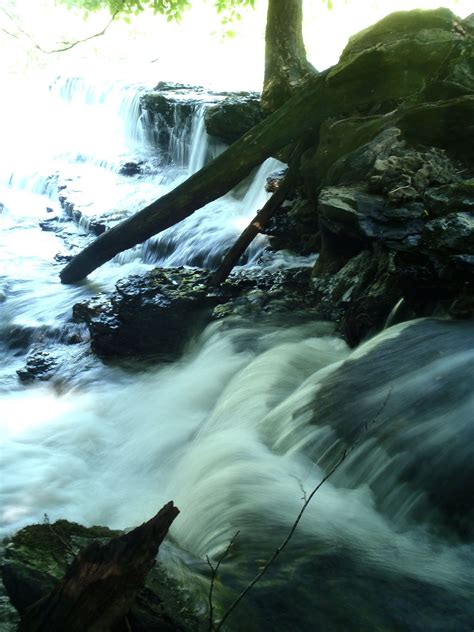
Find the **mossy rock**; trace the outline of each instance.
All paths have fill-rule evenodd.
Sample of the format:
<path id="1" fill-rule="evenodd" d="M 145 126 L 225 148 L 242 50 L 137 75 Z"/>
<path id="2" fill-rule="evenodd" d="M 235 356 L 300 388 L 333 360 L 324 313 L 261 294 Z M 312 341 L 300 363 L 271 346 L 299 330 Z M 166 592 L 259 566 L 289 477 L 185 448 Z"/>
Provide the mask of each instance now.
<path id="1" fill-rule="evenodd" d="M 65 573 L 66 569 L 80 550 L 94 542 L 106 543 L 123 532 L 111 530 L 100 526 L 86 527 L 63 519 L 51 524 L 47 522 L 26 527 L 4 542 L 3 558 L 1 562 L 3 583 L 11 602 L 20 614 L 27 608 L 52 590 Z M 154 629 L 163 632 L 194 630 L 199 629 L 199 625 L 177 584 L 167 576 L 158 563 L 149 573 L 144 589 L 139 594 L 129 616 L 132 630 Z"/>

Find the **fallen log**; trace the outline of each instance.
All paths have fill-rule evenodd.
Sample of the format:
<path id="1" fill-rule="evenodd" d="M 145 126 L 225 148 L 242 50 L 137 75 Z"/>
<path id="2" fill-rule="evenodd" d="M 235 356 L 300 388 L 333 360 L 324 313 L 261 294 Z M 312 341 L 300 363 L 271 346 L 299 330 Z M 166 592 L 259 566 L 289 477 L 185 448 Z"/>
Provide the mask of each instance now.
<path id="1" fill-rule="evenodd" d="M 132 602 L 144 584 L 147 575 L 154 563 L 159 547 L 179 511 L 171 502 L 163 507 L 155 517 L 128 533 L 113 539 L 105 545 L 95 542 L 80 552 L 70 565 L 63 579 L 53 591 L 28 608 L 21 618 L 18 632 L 82 632 L 105 632 L 111 630 L 129 630 L 127 618 Z"/>
<path id="2" fill-rule="evenodd" d="M 71 260 L 59 275 L 63 283 L 72 283 L 80 280 L 120 252 L 126 250 L 181 221 L 203 206 L 226 193 L 238 184 L 257 166 L 280 149 L 298 141 L 302 134 L 318 129 L 323 114 L 317 115 L 318 107 L 316 98 L 323 75 L 319 75 L 314 81 L 313 85 L 291 99 L 281 108 L 253 128 L 214 160 L 173 190 L 134 215 L 103 234 Z"/>
<path id="3" fill-rule="evenodd" d="M 291 158 L 289 167 L 278 187 L 273 194 L 244 230 L 225 256 L 220 266 L 212 278 L 212 284 L 218 285 L 224 282 L 228 277 L 231 271 L 252 241 L 283 203 L 296 178 L 302 153 L 307 143 L 300 142 L 296 148 Z"/>
<path id="4" fill-rule="evenodd" d="M 318 130 L 321 123 L 328 117 L 344 116 L 371 112 L 386 114 L 403 102 L 413 105 L 426 97 L 428 88 L 434 88 L 452 77 L 455 67 L 462 76 L 465 48 L 459 46 L 456 17 L 444 8 L 436 11 L 395 13 L 353 38 L 344 51 L 337 65 L 310 79 L 296 94 L 214 160 L 169 193 L 103 234 L 71 261 L 59 274 L 63 283 L 77 282 L 120 252 L 126 250 L 188 217 L 192 213 L 235 187 L 252 169 L 283 148 L 295 144 L 309 133 Z M 426 30 L 444 31 L 442 38 L 426 37 Z M 387 42 L 383 41 L 384 35 L 389 34 Z M 467 87 L 460 86 L 460 90 L 471 90 Z"/>

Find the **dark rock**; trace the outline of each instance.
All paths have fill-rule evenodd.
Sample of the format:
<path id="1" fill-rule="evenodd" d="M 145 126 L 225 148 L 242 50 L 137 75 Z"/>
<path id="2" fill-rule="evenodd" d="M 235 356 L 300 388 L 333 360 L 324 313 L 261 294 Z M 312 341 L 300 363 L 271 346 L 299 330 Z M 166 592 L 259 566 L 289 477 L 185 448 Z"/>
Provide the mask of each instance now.
<path id="1" fill-rule="evenodd" d="M 428 213 L 432 216 L 441 216 L 453 212 L 474 211 L 474 180 L 473 178 L 426 190 L 424 200 Z"/>
<path id="2" fill-rule="evenodd" d="M 46 232 L 56 232 L 62 229 L 61 223 L 61 219 L 56 216 L 52 217 L 39 221 L 39 225 L 42 230 Z"/>
<path id="3" fill-rule="evenodd" d="M 44 381 L 50 379 L 58 367 L 59 362 L 54 351 L 44 350 L 41 346 L 32 348 L 27 358 L 26 363 L 24 368 L 17 370 L 18 377 L 23 382 L 30 382 L 36 380 Z"/>
<path id="4" fill-rule="evenodd" d="M 182 84 L 176 84 L 165 82 L 159 82 L 153 91 L 144 93 L 141 97 L 140 104 L 149 139 L 154 144 L 164 153 L 164 160 L 169 160 L 171 143 L 177 129 L 182 136 L 191 131 L 192 117 L 198 107 L 208 103 L 214 103 L 222 98 L 214 93 L 205 91 L 202 87 L 190 86 Z"/>
<path id="5" fill-rule="evenodd" d="M 90 332 L 93 351 L 103 358 L 151 357 L 166 361 L 177 359 L 192 335 L 211 320 L 233 315 L 256 317 L 307 311 L 307 315 L 314 314 L 315 297 L 310 288 L 310 268 L 284 270 L 275 272 L 268 272 L 256 269 L 235 273 L 219 288 L 214 288 L 210 283 L 211 275 L 205 271 L 180 268 L 154 269 L 143 276 L 132 276 L 117 283 L 116 292 L 76 304 L 73 309 L 74 319 L 86 322 Z"/>
<path id="6" fill-rule="evenodd" d="M 54 260 L 59 263 L 67 263 L 72 260 L 73 256 L 73 255 L 66 254 L 62 253 L 56 253 L 54 256 Z"/>
<path id="7" fill-rule="evenodd" d="M 298 314 L 304 318 L 315 318 L 318 314 L 316 306 L 317 295 L 312 291 L 310 281 L 311 269 L 307 267 L 280 270 L 273 272 L 257 269 L 233 273 L 223 285 L 223 289 L 229 293 L 227 301 L 217 306 L 213 311 L 213 318 L 221 318 L 227 316 L 239 316 L 247 318 L 277 317 L 290 313 L 294 319 Z"/>
<path id="8" fill-rule="evenodd" d="M 272 217 L 266 225 L 262 228 L 261 232 L 270 237 L 270 246 L 275 250 L 289 250 L 299 255 L 305 256 L 318 252 L 320 248 L 320 240 L 318 218 L 313 206 L 307 199 L 300 197 L 292 201 L 287 201 Z"/>
<path id="9" fill-rule="evenodd" d="M 423 242 L 428 249 L 437 253 L 444 254 L 448 253 L 451 254 L 456 253 L 474 256 L 474 216 L 469 213 L 452 213 L 444 217 L 435 219 L 426 223 L 423 232 Z"/>
<path id="10" fill-rule="evenodd" d="M 125 162 L 121 167 L 119 171 L 120 175 L 132 176 L 137 175 L 142 173 L 142 162 Z"/>
<path id="11" fill-rule="evenodd" d="M 394 255 L 377 248 L 373 250 L 364 250 L 352 258 L 336 273 L 313 278 L 314 290 L 317 296 L 317 306 L 320 317 L 334 321 L 338 324 L 338 330 L 352 347 L 364 338 L 379 331 L 385 323 L 392 309 L 403 295 L 398 279 L 394 262 Z"/>
<path id="12" fill-rule="evenodd" d="M 375 240 L 383 242 L 386 246 L 397 250 L 411 249 L 419 244 L 423 227 L 423 205 L 415 203 L 409 203 L 399 207 L 388 206 L 390 201 L 383 197 L 367 193 L 354 187 L 324 188 L 319 198 L 318 210 L 321 224 L 326 230 L 336 236 L 341 235 L 345 238 L 361 244 L 366 244 L 370 241 Z"/>
<path id="13" fill-rule="evenodd" d="M 206 109 L 205 122 L 207 133 L 218 138 L 224 142 L 231 144 L 237 140 L 264 118 L 260 106 L 260 96 L 256 93 L 249 93 L 244 96 L 236 96 L 228 97 L 221 102 Z"/>
<path id="14" fill-rule="evenodd" d="M 63 576 L 67 568 L 79 551 L 94 542 L 104 544 L 122 533 L 103 527 L 86 527 L 63 520 L 50 524 L 46 517 L 45 524 L 32 525 L 21 530 L 6 543 L 1 562 L 3 583 L 11 602 L 21 615 L 30 606 L 49 593 Z M 159 565 L 155 565 L 148 575 L 145 588 L 140 592 L 130 612 L 129 620 L 132 631 L 149 630 L 178 631 L 197 629 L 199 623 L 194 617 L 177 585 L 165 573 Z"/>
<path id="15" fill-rule="evenodd" d="M 270 193 L 274 193 L 278 188 L 280 184 L 286 173 L 287 169 L 282 169 L 271 173 L 266 179 L 265 190 Z"/>
<path id="16" fill-rule="evenodd" d="M 143 276 L 132 276 L 117 283 L 115 292 L 109 296 L 103 296 L 75 305 L 73 309 L 74 318 L 86 322 L 89 328 L 94 352 L 104 358 L 138 356 L 158 357 L 163 360 L 171 360 L 179 356 L 192 333 L 209 318 L 212 308 L 224 299 L 220 293 L 209 289 L 209 273 L 202 271 L 181 269 L 155 270 Z"/>

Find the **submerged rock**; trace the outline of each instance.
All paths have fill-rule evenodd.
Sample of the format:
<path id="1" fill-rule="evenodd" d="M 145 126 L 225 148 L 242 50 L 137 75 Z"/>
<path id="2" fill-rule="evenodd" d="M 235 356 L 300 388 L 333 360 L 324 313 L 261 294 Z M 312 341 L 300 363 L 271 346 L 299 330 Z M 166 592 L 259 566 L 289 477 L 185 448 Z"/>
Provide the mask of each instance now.
<path id="1" fill-rule="evenodd" d="M 311 423 L 331 430 L 330 442 L 322 459 L 325 467 L 330 467 L 337 455 L 346 447 L 353 450 L 331 480 L 338 486 L 355 488 L 361 485 L 370 487 L 378 510 L 395 520 L 402 529 L 421 524 L 435 532 L 443 530 L 467 541 L 474 539 L 472 496 L 474 492 L 474 461 L 470 453 L 474 434 L 474 420 L 472 415 L 474 368 L 474 323 L 423 319 L 393 328 L 369 341 L 321 381 L 310 404 L 302 410 L 312 410 Z"/>

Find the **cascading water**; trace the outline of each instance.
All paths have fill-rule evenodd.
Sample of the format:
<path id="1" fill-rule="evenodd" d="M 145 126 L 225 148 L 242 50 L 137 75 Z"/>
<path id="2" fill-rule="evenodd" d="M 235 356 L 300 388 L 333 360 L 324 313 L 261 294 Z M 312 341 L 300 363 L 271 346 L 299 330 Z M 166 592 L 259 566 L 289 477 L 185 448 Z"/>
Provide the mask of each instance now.
<path id="1" fill-rule="evenodd" d="M 197 608 L 204 609 L 209 585 L 205 555 L 218 559 L 237 530 L 241 531 L 232 555 L 222 565 L 216 600 L 223 608 L 281 543 L 309 493 L 346 449 L 349 453 L 332 478 L 319 490 L 285 552 L 240 606 L 250 630 L 436 630 L 471 630 L 474 612 L 471 596 L 474 576 L 472 513 L 473 474 L 472 427 L 474 368 L 473 324 L 423 320 L 392 327 L 351 353 L 325 323 L 295 323 L 292 317 L 258 323 L 233 318 L 207 327 L 175 364 L 131 370 L 103 365 L 88 354 L 86 342 L 79 345 L 68 379 L 33 385 L 19 384 L 16 374 L 32 344 L 69 335 L 71 306 L 80 299 L 112 287 L 115 280 L 153 265 L 213 265 L 265 200 L 263 182 L 276 163 L 264 164 L 245 188 L 213 203 L 172 229 L 102 267 L 87 281 L 74 287 L 60 285 L 54 255 L 62 249 L 62 237 L 38 229 L 46 206 L 57 208 L 54 189 L 58 173 L 80 175 L 84 198 L 109 209 L 126 199 L 126 212 L 134 211 L 200 167 L 213 151 L 202 125 L 202 110 L 197 108 L 178 149 L 163 170 L 131 179 L 116 172 L 123 160 L 151 159 L 136 103 L 140 88 L 98 86 L 79 80 L 60 80 L 37 100 L 46 124 L 28 122 L 29 157 L 15 133 L 15 107 L 11 104 L 9 121 L 2 120 L 2 134 L 13 146 L 1 157 L 0 230 L 0 528 L 2 535 L 47 516 L 125 529 L 150 517 L 165 502 L 172 498 L 182 511 L 162 552 L 164 566 L 190 591 Z M 229 621 L 229 629 L 241 630 L 242 613 Z M 70 227 L 72 241 L 83 238 L 81 228 Z M 258 242 L 247 258 L 252 262 L 262 250 Z M 96 137 L 102 125 L 106 136 Z"/>

